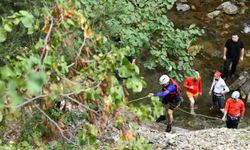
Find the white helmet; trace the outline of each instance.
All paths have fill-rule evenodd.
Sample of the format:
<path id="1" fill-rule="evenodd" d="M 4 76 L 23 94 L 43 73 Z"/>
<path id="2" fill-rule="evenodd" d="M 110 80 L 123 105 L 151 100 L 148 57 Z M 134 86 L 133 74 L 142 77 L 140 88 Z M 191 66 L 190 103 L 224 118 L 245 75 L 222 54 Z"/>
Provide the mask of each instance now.
<path id="1" fill-rule="evenodd" d="M 240 97 L 240 93 L 238 91 L 234 91 L 231 96 L 233 99 L 238 99 Z"/>
<path id="2" fill-rule="evenodd" d="M 162 75 L 159 80 L 159 82 L 161 85 L 166 84 L 170 81 L 170 78 L 166 75 Z"/>

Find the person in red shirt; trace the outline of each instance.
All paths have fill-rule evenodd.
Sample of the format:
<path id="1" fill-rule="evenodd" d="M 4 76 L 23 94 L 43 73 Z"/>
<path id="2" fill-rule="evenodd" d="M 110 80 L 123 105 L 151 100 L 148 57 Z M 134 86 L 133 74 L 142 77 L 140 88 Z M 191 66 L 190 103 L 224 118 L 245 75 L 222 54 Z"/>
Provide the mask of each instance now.
<path id="1" fill-rule="evenodd" d="M 239 100 L 240 94 L 238 91 L 234 91 L 231 96 L 231 98 L 228 98 L 226 102 L 226 104 L 224 110 L 224 114 L 222 120 L 225 121 L 226 121 L 227 128 L 238 128 L 238 124 L 241 118 L 242 119 L 243 117 L 245 112 L 245 108 L 244 103 L 240 98 Z"/>
<path id="2" fill-rule="evenodd" d="M 184 86 L 186 89 L 186 94 L 190 102 L 190 112 L 191 114 L 195 114 L 194 109 L 195 100 L 196 100 L 199 95 L 202 95 L 202 80 L 200 74 L 199 76 L 199 72 L 196 71 L 194 75 L 194 77 L 190 77 L 186 78 L 184 82 Z"/>

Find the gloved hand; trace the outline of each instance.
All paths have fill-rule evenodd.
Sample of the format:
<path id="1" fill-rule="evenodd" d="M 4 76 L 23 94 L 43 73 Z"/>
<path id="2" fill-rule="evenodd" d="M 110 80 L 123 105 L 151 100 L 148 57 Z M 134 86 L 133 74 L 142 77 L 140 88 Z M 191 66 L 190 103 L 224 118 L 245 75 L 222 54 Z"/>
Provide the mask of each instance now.
<path id="1" fill-rule="evenodd" d="M 148 97 L 152 97 L 154 94 L 153 93 L 149 93 L 148 96 Z"/>

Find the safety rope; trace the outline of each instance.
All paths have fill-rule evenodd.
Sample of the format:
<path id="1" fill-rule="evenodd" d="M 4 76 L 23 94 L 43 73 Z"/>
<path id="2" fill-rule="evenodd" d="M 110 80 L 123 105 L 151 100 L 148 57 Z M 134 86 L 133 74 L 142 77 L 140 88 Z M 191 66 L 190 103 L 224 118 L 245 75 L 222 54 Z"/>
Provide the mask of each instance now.
<path id="1" fill-rule="evenodd" d="M 149 98 L 149 96 L 145 96 L 143 97 L 131 100 L 126 104 L 130 103 L 141 100 L 147 98 Z"/>
<path id="2" fill-rule="evenodd" d="M 194 116 L 198 116 L 210 119 L 217 120 L 221 120 L 221 118 L 209 116 L 201 114 L 197 114 L 197 113 L 194 114 L 190 113 L 187 111 L 183 109 L 178 107 L 179 108 L 175 108 L 187 114 L 193 115 Z"/>
<path id="3" fill-rule="evenodd" d="M 197 116 L 206 118 L 214 120 L 221 120 L 221 118 L 209 116 L 201 114 L 194 114 L 190 113 L 187 111 L 179 107 L 175 108 L 183 112 L 184 113 L 189 114 L 193 116 Z M 147 98 L 149 98 L 149 96 L 143 96 L 145 97 L 141 97 L 136 99 L 130 100 L 127 104 L 141 100 Z"/>

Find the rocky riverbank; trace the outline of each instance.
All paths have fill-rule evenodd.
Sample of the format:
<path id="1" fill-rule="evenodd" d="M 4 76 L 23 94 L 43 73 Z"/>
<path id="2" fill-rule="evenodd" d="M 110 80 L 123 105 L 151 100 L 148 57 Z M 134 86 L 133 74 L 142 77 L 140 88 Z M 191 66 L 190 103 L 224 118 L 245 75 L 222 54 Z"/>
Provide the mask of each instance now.
<path id="1" fill-rule="evenodd" d="M 143 136 L 149 140 L 149 142 L 153 144 L 155 149 L 182 150 L 198 150 L 202 149 L 209 150 L 245 150 L 250 149 L 250 129 L 229 129 L 225 128 L 209 129 L 204 130 L 190 131 L 174 127 L 174 133 L 168 133 L 151 128 L 150 125 L 145 125 L 139 127 L 137 131 L 138 135 Z"/>

